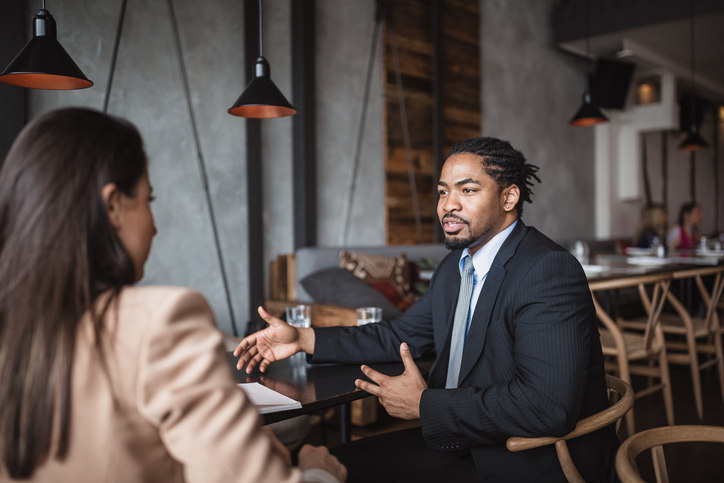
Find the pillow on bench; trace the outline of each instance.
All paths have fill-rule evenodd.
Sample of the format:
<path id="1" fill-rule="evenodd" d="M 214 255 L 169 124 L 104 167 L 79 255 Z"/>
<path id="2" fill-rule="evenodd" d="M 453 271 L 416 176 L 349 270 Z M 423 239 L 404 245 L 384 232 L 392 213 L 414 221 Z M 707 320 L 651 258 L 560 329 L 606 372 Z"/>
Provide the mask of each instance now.
<path id="1" fill-rule="evenodd" d="M 382 317 L 386 320 L 392 320 L 401 313 L 395 306 L 380 293 L 350 272 L 342 268 L 333 267 L 312 273 L 300 281 L 305 290 L 311 295 L 315 302 L 340 305 L 354 308 L 371 306 L 382 308 Z"/>
<path id="2" fill-rule="evenodd" d="M 415 300 L 410 288 L 410 269 L 406 255 L 403 253 L 393 257 L 352 251 L 339 251 L 340 266 L 345 269 L 383 295 L 401 311 L 406 310 Z"/>

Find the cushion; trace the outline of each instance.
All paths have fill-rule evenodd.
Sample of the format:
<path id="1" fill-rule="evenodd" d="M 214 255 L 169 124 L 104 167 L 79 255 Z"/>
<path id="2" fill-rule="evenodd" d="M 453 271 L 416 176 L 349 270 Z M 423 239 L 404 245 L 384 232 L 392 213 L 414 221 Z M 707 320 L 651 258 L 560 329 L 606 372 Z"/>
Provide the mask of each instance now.
<path id="1" fill-rule="evenodd" d="M 334 267 L 315 272 L 302 279 L 300 283 L 316 302 L 334 304 L 350 307 L 359 307 L 372 306 L 381 308 L 383 319 L 392 320 L 400 314 L 399 310 L 379 292 L 343 268 Z"/>
<path id="2" fill-rule="evenodd" d="M 352 273 L 358 278 L 371 286 L 377 282 L 387 282 L 395 288 L 400 295 L 407 296 L 410 292 L 410 286 L 408 260 L 405 254 L 401 254 L 393 257 L 383 256 L 351 251 L 340 251 L 339 258 L 341 267 Z"/>
<path id="3" fill-rule="evenodd" d="M 410 261 L 410 280 L 411 290 L 414 296 L 417 298 L 421 297 L 428 290 L 432 275 L 437 265 L 437 261 L 432 257 L 428 256 L 417 260 Z"/>

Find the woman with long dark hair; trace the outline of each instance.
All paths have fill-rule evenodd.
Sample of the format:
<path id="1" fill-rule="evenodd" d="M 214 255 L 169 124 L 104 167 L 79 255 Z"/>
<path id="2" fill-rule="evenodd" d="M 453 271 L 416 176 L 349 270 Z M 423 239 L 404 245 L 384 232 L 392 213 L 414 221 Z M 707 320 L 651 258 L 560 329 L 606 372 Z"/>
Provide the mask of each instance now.
<path id="1" fill-rule="evenodd" d="M 174 287 L 133 286 L 141 277 L 156 229 L 149 204 L 153 198 L 141 136 L 130 123 L 95 111 L 77 108 L 54 111 L 32 121 L 17 137 L 0 171 L 0 478 L 51 481 L 300 481 L 300 470 L 289 467 L 289 454 L 276 439 L 261 429 L 258 413 L 233 380 L 223 347 L 223 335 L 214 328 L 213 314 L 203 297 L 194 291 Z M 300 467 L 314 475 L 321 468 L 343 480 L 346 470 L 323 448 L 304 447 L 300 454 Z"/>
<path id="2" fill-rule="evenodd" d="M 683 204 L 680 209 L 678 218 L 678 222 L 670 231 L 668 235 L 667 242 L 668 246 L 673 250 L 688 250 L 698 248 L 701 236 L 700 224 L 702 220 L 702 209 L 700 204 L 695 201 L 691 201 Z"/>

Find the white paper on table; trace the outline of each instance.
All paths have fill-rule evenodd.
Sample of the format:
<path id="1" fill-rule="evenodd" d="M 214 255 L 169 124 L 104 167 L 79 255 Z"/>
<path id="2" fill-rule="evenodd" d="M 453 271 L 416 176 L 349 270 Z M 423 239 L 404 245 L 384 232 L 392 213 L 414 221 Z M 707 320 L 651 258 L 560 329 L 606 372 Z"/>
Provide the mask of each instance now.
<path id="1" fill-rule="evenodd" d="M 627 257 L 626 262 L 629 264 L 641 266 L 659 266 L 668 264 L 673 262 L 671 259 L 654 257 L 652 256 L 637 256 L 635 257 Z"/>
<path id="2" fill-rule="evenodd" d="M 243 389 L 247 396 L 257 408 L 260 414 L 275 412 L 292 409 L 302 408 L 302 406 L 300 402 L 286 396 L 262 385 L 256 382 L 251 383 L 239 383 L 238 386 Z"/>

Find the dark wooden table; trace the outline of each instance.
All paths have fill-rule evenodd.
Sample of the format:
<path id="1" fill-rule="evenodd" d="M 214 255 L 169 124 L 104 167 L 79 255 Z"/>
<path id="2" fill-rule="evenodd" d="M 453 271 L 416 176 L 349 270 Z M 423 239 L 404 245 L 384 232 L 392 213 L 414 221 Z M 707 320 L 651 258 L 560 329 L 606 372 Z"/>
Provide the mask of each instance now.
<path id="1" fill-rule="evenodd" d="M 303 354 L 297 354 L 289 359 L 272 363 L 264 374 L 255 369 L 250 375 L 236 369 L 236 358 L 229 352 L 229 359 L 238 382 L 257 382 L 284 395 L 301 402 L 302 408 L 263 414 L 264 423 L 267 424 L 339 406 L 341 419 L 340 428 L 340 440 L 344 442 L 349 441 L 350 431 L 350 402 L 372 396 L 368 393 L 358 389 L 354 384 L 355 379 L 366 378 L 360 369 L 360 365 L 322 364 L 308 364 Z M 374 369 L 389 376 L 400 375 L 404 369 L 402 362 L 397 363 L 367 364 Z M 432 359 L 424 359 L 417 363 L 424 375 L 432 364 Z"/>

